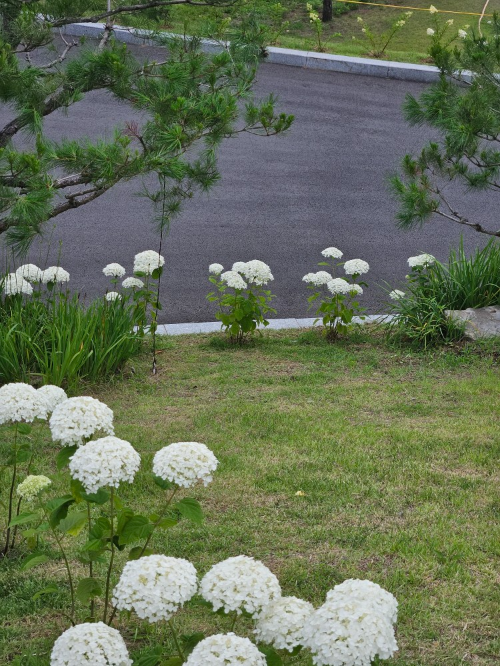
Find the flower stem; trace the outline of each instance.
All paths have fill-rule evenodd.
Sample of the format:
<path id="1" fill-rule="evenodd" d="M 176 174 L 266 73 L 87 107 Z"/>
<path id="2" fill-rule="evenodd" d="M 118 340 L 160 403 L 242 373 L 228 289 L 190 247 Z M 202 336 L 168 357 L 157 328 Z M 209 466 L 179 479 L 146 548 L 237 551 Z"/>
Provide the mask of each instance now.
<path id="1" fill-rule="evenodd" d="M 159 524 L 163 518 L 175 495 L 178 489 L 179 488 L 175 488 L 167 501 L 167 502 L 161 514 L 158 519 L 154 524 L 151 532 L 148 536 L 139 556 L 142 557 L 149 543 L 156 528 Z"/>
<path id="2" fill-rule="evenodd" d="M 75 624 L 74 620 L 75 614 L 75 593 L 72 574 L 68 559 L 65 551 L 62 545 L 62 542 L 58 535 L 55 527 L 51 527 L 53 533 L 58 546 L 60 550 L 64 560 L 68 576 L 68 580 L 70 588 L 71 600 L 71 613 L 70 617 L 73 627 Z M 48 513 L 41 503 L 40 503 L 43 512 L 50 526 L 50 517 Z"/>
<path id="3" fill-rule="evenodd" d="M 91 524 L 91 509 L 90 504 L 91 503 L 87 502 L 87 507 L 88 527 L 89 541 L 90 539 L 90 534 L 92 525 Z M 94 619 L 95 605 L 95 601 L 93 596 L 90 602 L 90 617 Z M 93 563 L 91 559 L 89 562 L 89 577 L 93 579 Z"/>
<path id="4" fill-rule="evenodd" d="M 232 622 L 230 631 L 233 632 L 234 632 L 235 626 L 238 618 L 238 614 L 236 610 L 235 613 L 235 614 Z"/>
<path id="5" fill-rule="evenodd" d="M 7 555 L 9 548 L 10 535 L 11 531 L 10 524 L 12 517 L 13 501 L 13 497 L 17 473 L 17 444 L 18 426 L 17 421 L 15 425 L 14 442 L 14 460 L 12 478 L 9 494 L 8 514 L 7 523 L 7 527 L 5 544 L 3 552 L 4 557 Z"/>
<path id="6" fill-rule="evenodd" d="M 109 602 L 109 595 L 111 575 L 114 561 L 115 548 L 114 539 L 114 488 L 111 488 L 110 493 L 110 513 L 111 535 L 111 555 L 106 578 L 105 599 L 105 603 L 103 617 L 103 622 L 106 623 L 107 618 L 107 614 Z"/>
<path id="7" fill-rule="evenodd" d="M 184 654 L 180 646 L 180 645 L 172 620 L 169 620 L 168 623 L 171 630 L 176 648 L 180 658 L 184 661 Z"/>

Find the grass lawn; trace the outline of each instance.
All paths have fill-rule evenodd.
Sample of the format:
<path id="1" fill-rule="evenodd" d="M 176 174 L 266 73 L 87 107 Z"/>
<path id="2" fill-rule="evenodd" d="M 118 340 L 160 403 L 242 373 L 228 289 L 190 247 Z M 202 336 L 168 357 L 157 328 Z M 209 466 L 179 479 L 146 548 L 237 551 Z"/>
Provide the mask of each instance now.
<path id="1" fill-rule="evenodd" d="M 135 508 L 153 512 L 160 502 L 161 491 L 152 484 L 149 470 L 153 452 L 173 441 L 200 441 L 209 445 L 221 462 L 212 484 L 189 492 L 201 502 L 207 516 L 201 528 L 186 523 L 153 538 L 157 551 L 190 559 L 201 573 L 225 557 L 246 553 L 264 561 L 279 577 L 284 592 L 321 605 L 329 588 L 347 578 L 369 578 L 390 591 L 399 599 L 398 657 L 385 663 L 403 666 L 482 665 L 498 663 L 500 651 L 500 556 L 499 435 L 500 387 L 499 350 L 470 347 L 420 354 L 387 346 L 382 337 L 361 332 L 335 345 L 328 345 L 314 332 L 267 333 L 264 339 L 244 348 L 228 348 L 218 337 L 194 336 L 161 340 L 160 374 L 149 375 L 150 359 L 144 354 L 125 374 L 125 378 L 82 391 L 103 400 L 115 411 L 116 435 L 130 441 L 143 456 L 143 468 L 134 485 L 120 491 L 121 498 Z M 0 565 L 0 664 L 46 665 L 53 640 L 67 625 L 62 613 L 68 596 L 61 593 L 32 600 L 33 593 L 55 581 L 63 591 L 66 584 L 61 559 L 21 573 L 18 558 Z M 194 602 L 176 618 L 183 630 L 229 631 L 229 621 Z M 47 431 L 41 426 L 32 433 L 40 450 L 33 473 L 54 472 L 55 445 L 48 443 Z M 155 639 L 157 629 L 134 621 L 137 628 L 118 622 L 133 652 Z M 242 620 L 236 632 L 249 632 L 248 620 Z M 293 662 L 305 666 L 311 663 L 305 655 Z"/>

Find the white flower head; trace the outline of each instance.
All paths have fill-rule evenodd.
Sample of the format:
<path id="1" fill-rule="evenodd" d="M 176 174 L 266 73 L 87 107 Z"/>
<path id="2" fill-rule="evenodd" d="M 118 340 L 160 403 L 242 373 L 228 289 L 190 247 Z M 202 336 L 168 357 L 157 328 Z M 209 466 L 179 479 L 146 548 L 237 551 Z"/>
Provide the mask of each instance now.
<path id="1" fill-rule="evenodd" d="M 461 29 L 458 30 L 458 35 L 461 39 L 465 39 L 467 36 L 467 32 L 465 30 Z"/>
<path id="2" fill-rule="evenodd" d="M 330 292 L 334 295 L 341 294 L 347 294 L 351 292 L 351 286 L 345 279 L 341 278 L 334 278 L 327 283 L 327 287 Z"/>
<path id="3" fill-rule="evenodd" d="M 54 411 L 55 407 L 67 399 L 67 395 L 65 391 L 61 388 L 57 386 L 53 385 L 45 385 L 38 389 L 37 392 L 39 396 L 42 396 L 46 403 L 47 411 L 50 415 Z"/>
<path id="4" fill-rule="evenodd" d="M 47 409 L 46 402 L 43 397 L 30 385 L 23 383 L 9 383 L 0 387 L 0 425 L 5 423 L 32 422 L 38 418 L 43 419 L 47 419 Z"/>
<path id="5" fill-rule="evenodd" d="M 71 476 L 81 482 L 87 493 L 96 493 L 99 489 L 109 487 L 118 488 L 121 482 L 132 483 L 140 465 L 140 457 L 130 443 L 126 441 L 113 436 L 106 437 L 91 441 L 79 447 L 70 459 L 69 468 Z"/>
<path id="6" fill-rule="evenodd" d="M 147 250 L 135 255 L 134 262 L 134 273 L 143 273 L 147 275 L 151 275 L 155 269 L 163 267 L 165 262 L 164 257 L 155 251 L 153 250 Z"/>
<path id="7" fill-rule="evenodd" d="M 70 274 L 62 268 L 57 266 L 52 266 L 42 271 L 41 281 L 45 284 L 52 283 L 62 284 L 68 282 L 70 278 Z"/>
<path id="8" fill-rule="evenodd" d="M 110 263 L 103 268 L 103 272 L 105 276 L 112 277 L 120 278 L 124 276 L 126 272 L 126 269 L 118 263 Z"/>
<path id="9" fill-rule="evenodd" d="M 349 292 L 351 296 L 359 295 L 363 295 L 363 290 L 361 286 L 357 284 L 354 283 L 349 285 Z"/>
<path id="10" fill-rule="evenodd" d="M 343 254 L 343 252 L 337 248 L 335 247 L 329 247 L 322 250 L 321 254 L 325 257 L 330 258 L 334 258 L 338 259 L 342 258 Z"/>
<path id="11" fill-rule="evenodd" d="M 434 14 L 438 12 L 437 8 L 433 5 L 432 4 L 429 8 L 429 13 Z"/>
<path id="12" fill-rule="evenodd" d="M 144 286 L 144 282 L 141 280 L 137 278 L 133 277 L 127 277 L 122 283 L 122 287 L 125 288 L 141 288 Z"/>
<path id="13" fill-rule="evenodd" d="M 332 275 L 326 271 L 319 271 L 315 273 L 309 273 L 304 276 L 302 280 L 307 283 L 313 285 L 317 287 L 322 286 L 328 284 L 328 282 L 332 280 Z"/>
<path id="14" fill-rule="evenodd" d="M 252 260 L 245 263 L 241 271 L 243 275 L 250 284 L 255 284 L 259 286 L 265 285 L 274 279 L 269 266 L 265 263 L 259 260 Z"/>
<path id="15" fill-rule="evenodd" d="M 435 34 L 435 30 L 431 28 L 427 28 L 427 30 L 426 32 L 428 36 L 433 36 Z"/>
<path id="16" fill-rule="evenodd" d="M 358 274 L 356 275 L 366 274 L 369 270 L 369 265 L 366 261 L 359 259 L 352 259 L 344 263 L 344 270 L 347 275 L 351 275 Z"/>
<path id="17" fill-rule="evenodd" d="M 239 261 L 234 263 L 233 264 L 231 270 L 240 273 L 242 273 L 245 268 L 246 264 L 246 262 Z"/>
<path id="18" fill-rule="evenodd" d="M 132 666 L 132 661 L 129 656 L 125 642 L 117 630 L 101 622 L 79 624 L 69 628 L 55 641 L 50 658 L 50 666 Z"/>
<path id="19" fill-rule="evenodd" d="M 273 600 L 281 597 L 281 589 L 277 577 L 261 562 L 247 556 L 241 555 L 229 558 L 215 565 L 206 573 L 201 582 L 200 592 L 204 599 L 212 604 L 215 611 L 223 607 L 226 613 L 235 611 L 240 615 L 243 609 L 254 616 L 258 613 Z"/>
<path id="20" fill-rule="evenodd" d="M 185 662 L 185 666 L 256 666 L 266 666 L 266 658 L 249 639 L 237 636 L 233 633 L 226 634 L 216 634 L 202 640 L 196 646 Z"/>
<path id="21" fill-rule="evenodd" d="M 423 266 L 424 267 L 431 265 L 435 262 L 435 257 L 429 254 L 425 253 L 420 255 L 419 255 L 408 258 L 408 264 L 411 268 Z"/>
<path id="22" fill-rule="evenodd" d="M 105 298 L 108 302 L 112 302 L 116 300 L 121 300 L 122 298 L 121 294 L 115 291 L 110 291 L 105 294 Z"/>
<path id="23" fill-rule="evenodd" d="M 338 601 L 343 594 L 346 601 L 355 599 L 360 602 L 369 603 L 380 613 L 386 616 L 392 624 L 396 624 L 398 611 L 398 602 L 394 595 L 386 590 L 376 583 L 368 580 L 353 579 L 349 579 L 337 585 L 327 593 L 326 600 L 334 599 Z"/>
<path id="24" fill-rule="evenodd" d="M 258 640 L 272 645 L 278 649 L 285 649 L 291 652 L 297 646 L 303 644 L 304 638 L 303 632 L 306 621 L 314 611 L 313 605 L 307 601 L 293 597 L 281 597 L 273 601 L 262 610 L 257 619 L 255 633 Z"/>
<path id="25" fill-rule="evenodd" d="M 21 276 L 14 273 L 9 273 L 0 282 L 0 286 L 6 296 L 10 296 L 20 294 L 31 295 L 33 292 L 33 286 Z"/>
<path id="26" fill-rule="evenodd" d="M 247 285 L 239 273 L 231 270 L 232 271 L 227 271 L 221 274 L 220 278 L 222 282 L 224 282 L 231 288 L 238 290 L 246 289 Z"/>
<path id="27" fill-rule="evenodd" d="M 448 26 L 452 26 L 454 23 L 454 19 L 448 19 L 446 22 L 446 23 Z"/>
<path id="28" fill-rule="evenodd" d="M 406 23 L 407 22 L 403 19 L 397 21 L 395 25 L 398 27 L 403 27 Z"/>
<path id="29" fill-rule="evenodd" d="M 212 480 L 212 475 L 218 465 L 218 461 L 212 451 L 202 443 L 192 442 L 177 442 L 164 447 L 155 454 L 153 461 L 153 473 L 162 479 L 171 481 L 182 487 L 189 488 L 193 486 L 201 480 L 206 487 Z"/>
<path id="30" fill-rule="evenodd" d="M 389 294 L 389 298 L 393 300 L 398 300 L 402 299 L 405 295 L 405 292 L 396 289 L 396 290 L 391 291 Z"/>
<path id="31" fill-rule="evenodd" d="M 113 412 L 108 406 L 98 400 L 88 396 L 79 396 L 81 397 L 70 398 L 57 406 L 54 410 L 50 419 L 49 424 L 54 441 L 58 441 L 64 446 L 80 445 L 83 441 L 98 433 L 114 434 L 113 419 Z"/>
<path id="32" fill-rule="evenodd" d="M 197 573 L 195 568 L 188 560 L 160 555 L 150 555 L 126 563 L 112 597 L 113 603 L 119 610 L 132 610 L 142 619 L 146 619 L 151 623 L 168 619 L 196 594 L 198 588 Z"/>
<path id="33" fill-rule="evenodd" d="M 209 265 L 209 273 L 215 275 L 220 275 L 224 269 L 223 265 L 219 263 L 214 263 Z"/>
<path id="34" fill-rule="evenodd" d="M 19 267 L 15 272 L 15 274 L 23 278 L 29 282 L 40 282 L 42 278 L 42 270 L 34 264 L 26 264 Z"/>
<path id="35" fill-rule="evenodd" d="M 52 481 L 47 477 L 43 475 L 28 475 L 26 479 L 17 486 L 16 492 L 18 496 L 28 502 L 32 502 L 42 491 L 51 485 Z"/>

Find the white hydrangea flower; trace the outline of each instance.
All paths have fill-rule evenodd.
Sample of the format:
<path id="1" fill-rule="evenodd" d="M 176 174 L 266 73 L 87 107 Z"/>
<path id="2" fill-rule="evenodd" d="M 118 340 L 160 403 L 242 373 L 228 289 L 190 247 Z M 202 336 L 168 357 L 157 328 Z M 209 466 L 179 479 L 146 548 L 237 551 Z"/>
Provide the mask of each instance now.
<path id="1" fill-rule="evenodd" d="M 23 278 L 29 282 L 40 282 L 42 278 L 42 270 L 34 264 L 26 264 L 19 267 L 15 272 L 15 274 Z"/>
<path id="2" fill-rule="evenodd" d="M 32 423 L 36 418 L 47 419 L 47 408 L 46 403 L 42 395 L 30 385 L 23 383 L 10 383 L 0 387 L 0 425 L 6 423 L 27 422 Z"/>
<path id="3" fill-rule="evenodd" d="M 369 265 L 366 261 L 359 259 L 354 259 L 348 261 L 344 263 L 344 270 L 347 275 L 351 275 L 358 274 L 358 275 L 367 273 L 369 270 Z"/>
<path id="4" fill-rule="evenodd" d="M 389 298 L 393 300 L 398 300 L 402 299 L 405 295 L 405 292 L 396 289 L 396 290 L 391 291 L 389 294 Z"/>
<path id="5" fill-rule="evenodd" d="M 231 270 L 232 271 L 227 271 L 221 274 L 220 279 L 228 285 L 228 287 L 238 290 L 246 289 L 247 285 L 239 273 Z"/>
<path id="6" fill-rule="evenodd" d="M 218 461 L 212 451 L 202 443 L 192 442 L 177 442 L 164 447 L 155 454 L 153 461 L 153 473 L 162 479 L 171 481 L 182 487 L 187 488 L 193 487 L 199 480 L 206 486 L 212 481 L 212 474 L 218 466 Z"/>
<path id="7" fill-rule="evenodd" d="M 0 283 L 1 288 L 6 296 L 21 294 L 30 295 L 33 293 L 33 288 L 29 282 L 19 275 L 15 273 L 11 273 L 6 275 Z"/>
<path id="8" fill-rule="evenodd" d="M 140 457 L 130 443 L 126 441 L 113 436 L 108 436 L 87 443 L 79 447 L 70 459 L 69 468 L 71 476 L 81 482 L 87 493 L 96 493 L 99 489 L 107 487 L 118 488 L 121 482 L 132 483 L 140 465 Z"/>
<path id="9" fill-rule="evenodd" d="M 101 622 L 94 623 L 84 623 L 69 628 L 55 641 L 50 658 L 50 666 L 111 666 L 132 666 L 132 661 L 129 656 L 125 642 L 117 630 Z"/>
<path id="10" fill-rule="evenodd" d="M 122 283 L 122 287 L 125 288 L 140 288 L 144 287 L 144 282 L 141 280 L 137 278 L 133 277 L 127 277 Z"/>
<path id="11" fill-rule="evenodd" d="M 242 555 L 229 558 L 215 565 L 206 573 L 201 582 L 200 592 L 204 599 L 212 604 L 215 611 L 223 607 L 226 613 L 235 611 L 240 615 L 243 609 L 254 616 L 273 600 L 281 597 L 281 589 L 277 577 L 261 562 L 247 556 Z"/>
<path id="12" fill-rule="evenodd" d="M 334 258 L 338 259 L 342 258 L 343 254 L 343 252 L 337 248 L 335 247 L 329 247 L 324 249 L 321 253 L 324 257 L 329 258 Z"/>
<path id="13" fill-rule="evenodd" d="M 51 485 L 52 481 L 47 477 L 43 475 L 28 475 L 25 480 L 18 485 L 16 491 L 17 495 L 26 501 L 31 502 L 46 488 Z"/>
<path id="14" fill-rule="evenodd" d="M 108 406 L 98 400 L 88 396 L 81 396 L 67 399 L 56 407 L 50 419 L 49 424 L 54 441 L 58 441 L 64 446 L 80 445 L 84 440 L 89 438 L 98 432 L 102 432 L 110 435 L 114 435 L 113 418 L 113 412 Z"/>
<path id="15" fill-rule="evenodd" d="M 246 262 L 239 261 L 234 263 L 233 264 L 231 270 L 240 273 L 242 273 L 245 268 L 246 264 Z"/>
<path id="16" fill-rule="evenodd" d="M 214 263 L 209 265 L 209 273 L 212 274 L 216 275 L 220 275 L 224 269 L 223 265 L 219 263 Z"/>
<path id="17" fill-rule="evenodd" d="M 244 268 L 240 271 L 249 283 L 253 283 L 259 286 L 263 286 L 274 279 L 269 266 L 265 263 L 259 260 L 252 260 L 245 263 Z"/>
<path id="18" fill-rule="evenodd" d="M 432 15 L 433 14 L 438 12 L 437 8 L 433 5 L 431 5 L 429 9 L 429 11 Z"/>
<path id="19" fill-rule="evenodd" d="M 454 19 L 448 19 L 446 22 L 446 23 L 448 26 L 452 26 L 454 23 Z M 488 21 L 488 23 L 491 23 L 491 21 Z"/>
<path id="20" fill-rule="evenodd" d="M 56 283 L 61 284 L 66 283 L 70 280 L 70 275 L 67 271 L 60 267 L 56 266 L 52 266 L 42 271 L 41 281 L 45 284 L 52 283 Z"/>
<path id="21" fill-rule="evenodd" d="M 102 272 L 105 276 L 112 277 L 120 278 L 124 276 L 126 272 L 126 269 L 118 263 L 110 263 L 104 267 Z"/>
<path id="22" fill-rule="evenodd" d="M 150 276 L 154 270 L 164 266 L 165 261 L 163 256 L 153 250 L 147 250 L 135 255 L 134 262 L 134 273 L 140 272 Z"/>
<path id="23" fill-rule="evenodd" d="M 353 579 L 349 579 L 337 585 L 327 593 L 326 597 L 327 601 L 331 599 L 339 600 L 343 594 L 346 601 L 354 599 L 360 602 L 372 604 L 375 609 L 380 613 L 386 616 L 392 624 L 396 624 L 398 611 L 398 602 L 394 595 L 386 590 L 376 583 L 368 580 Z"/>
<path id="24" fill-rule="evenodd" d="M 435 30 L 431 28 L 427 28 L 427 30 L 426 32 L 428 36 L 433 36 L 435 34 Z"/>
<path id="25" fill-rule="evenodd" d="M 419 255 L 408 258 L 408 264 L 411 268 L 416 267 L 422 266 L 427 267 L 435 262 L 435 257 L 429 254 L 425 253 L 420 255 Z"/>
<path id="26" fill-rule="evenodd" d="M 255 631 L 258 640 L 272 645 L 278 649 L 285 649 L 292 652 L 295 647 L 302 644 L 304 640 L 303 632 L 306 621 L 314 611 L 313 605 L 307 601 L 293 597 L 281 597 L 273 601 L 262 610 L 257 619 Z"/>
<path id="27" fill-rule="evenodd" d="M 317 287 L 325 285 L 332 280 L 332 275 L 326 271 L 319 271 L 315 273 L 309 273 L 304 276 L 302 280 L 309 284 L 311 284 Z"/>
<path id="28" fill-rule="evenodd" d="M 45 385 L 37 390 L 38 395 L 42 396 L 46 403 L 47 409 L 47 413 L 51 414 L 54 411 L 55 407 L 67 399 L 67 395 L 65 391 L 61 388 L 57 386 L 53 385 Z"/>
<path id="29" fill-rule="evenodd" d="M 354 283 L 349 285 L 349 292 L 351 296 L 357 295 L 361 295 L 363 294 L 363 290 L 361 286 L 357 284 Z"/>
<path id="30" fill-rule="evenodd" d="M 461 29 L 458 30 L 458 35 L 461 39 L 465 39 L 467 36 L 467 32 L 465 30 Z"/>
<path id="31" fill-rule="evenodd" d="M 116 300 L 121 300 L 122 296 L 118 292 L 114 291 L 112 291 L 106 293 L 105 298 L 108 302 L 112 302 Z"/>
<path id="32" fill-rule="evenodd" d="M 226 634 L 216 634 L 202 640 L 196 646 L 185 662 L 185 666 L 266 666 L 266 658 L 249 639 L 237 636 L 233 633 Z"/>
<path id="33" fill-rule="evenodd" d="M 330 280 L 327 284 L 327 288 L 333 295 L 342 294 L 346 294 L 350 293 L 352 285 L 349 284 L 345 279 L 341 278 L 335 278 Z"/>
<path id="34" fill-rule="evenodd" d="M 168 619 L 196 594 L 198 588 L 197 573 L 195 568 L 188 560 L 160 555 L 150 555 L 126 563 L 112 597 L 114 606 L 120 610 L 132 610 L 142 619 L 146 619 L 151 623 Z"/>

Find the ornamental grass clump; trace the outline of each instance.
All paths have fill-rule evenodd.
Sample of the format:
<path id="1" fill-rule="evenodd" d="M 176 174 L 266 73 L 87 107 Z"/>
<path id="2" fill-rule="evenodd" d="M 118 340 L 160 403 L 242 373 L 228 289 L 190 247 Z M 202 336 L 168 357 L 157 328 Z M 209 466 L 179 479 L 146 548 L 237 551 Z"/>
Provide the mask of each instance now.
<path id="1" fill-rule="evenodd" d="M 313 293 L 308 299 L 309 308 L 317 305 L 315 322 L 322 321 L 327 339 L 332 342 L 340 335 L 346 332 L 352 324 L 353 319 L 356 315 L 363 319 L 364 308 L 361 307 L 356 297 L 363 294 L 363 287 L 369 286 L 363 281 L 358 281 L 359 277 L 369 272 L 369 264 L 361 259 L 354 259 L 343 262 L 339 261 L 343 256 L 343 252 L 335 247 L 327 247 L 321 253 L 326 260 L 318 263 L 318 265 L 328 267 L 331 271 L 321 270 L 315 273 L 307 273 L 302 279 Z M 347 277 L 335 277 L 336 271 L 342 266 Z"/>
<path id="2" fill-rule="evenodd" d="M 246 262 L 235 262 L 230 270 L 225 271 L 221 264 L 216 263 L 209 265 L 210 281 L 217 289 L 206 296 L 208 300 L 217 304 L 218 308 L 216 316 L 231 341 L 241 344 L 246 338 L 254 334 L 260 325 L 266 327 L 269 323 L 266 317 L 269 313 L 275 314 L 276 310 L 269 305 L 274 297 L 270 290 L 264 289 L 270 281 L 274 280 L 270 267 L 260 260 L 253 260 Z"/>

